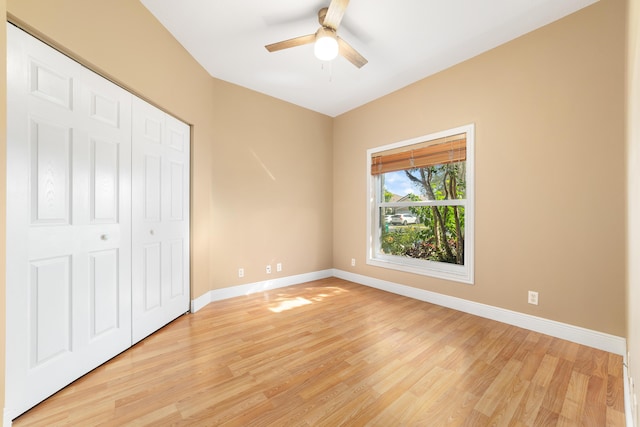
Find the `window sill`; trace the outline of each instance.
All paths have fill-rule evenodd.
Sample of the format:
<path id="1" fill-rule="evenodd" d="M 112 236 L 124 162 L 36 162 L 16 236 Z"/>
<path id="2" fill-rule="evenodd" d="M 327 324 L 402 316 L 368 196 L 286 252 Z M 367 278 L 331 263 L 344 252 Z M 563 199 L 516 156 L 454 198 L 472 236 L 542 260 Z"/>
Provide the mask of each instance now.
<path id="1" fill-rule="evenodd" d="M 461 266 L 428 261 L 418 260 L 407 258 L 383 255 L 377 258 L 368 258 L 366 262 L 370 265 L 382 268 L 391 269 L 405 272 L 415 274 L 458 282 L 471 285 L 474 285 L 473 269 L 469 266 Z"/>

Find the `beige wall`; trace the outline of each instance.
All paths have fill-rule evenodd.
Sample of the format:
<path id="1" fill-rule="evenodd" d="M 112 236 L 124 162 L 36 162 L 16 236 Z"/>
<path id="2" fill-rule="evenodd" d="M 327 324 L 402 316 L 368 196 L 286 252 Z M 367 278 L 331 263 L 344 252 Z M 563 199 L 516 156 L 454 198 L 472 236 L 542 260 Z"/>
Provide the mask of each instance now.
<path id="1" fill-rule="evenodd" d="M 627 139 L 628 143 L 627 148 L 628 203 L 627 218 L 628 228 L 627 245 L 628 249 L 627 258 L 628 283 L 627 296 L 627 320 L 629 360 L 628 358 L 629 373 L 635 384 L 640 384 L 640 264 L 638 260 L 640 256 L 640 0 L 629 0 L 628 35 L 628 69 L 627 82 L 628 86 L 627 95 Z M 637 408 L 634 408 L 634 414 L 635 426 L 640 421 L 638 417 Z"/>
<path id="2" fill-rule="evenodd" d="M 334 222 L 334 267 L 344 270 L 625 337 L 625 131 L 624 126 L 625 0 L 602 0 L 595 5 L 502 46 L 338 117 L 334 123 L 334 216 L 342 220 Z M 366 149 L 470 123 L 476 123 L 476 278 L 473 286 L 373 267 L 366 265 Z M 527 290 L 539 291 L 540 306 L 527 305 Z M 350 258 L 357 258 L 357 267 L 350 267 Z"/>
<path id="3" fill-rule="evenodd" d="M 212 163 L 213 216 L 215 221 L 211 228 L 212 238 L 210 262 L 213 288 L 217 288 L 328 269 L 332 267 L 332 193 L 332 118 L 220 81 L 216 80 L 214 87 L 216 101 L 212 121 L 216 134 L 214 157 Z M 245 268 L 245 277 L 240 280 L 237 276 L 238 267 Z M 275 263 L 282 263 L 283 273 L 275 273 Z M 265 275 L 266 264 L 272 265 L 273 275 Z"/>

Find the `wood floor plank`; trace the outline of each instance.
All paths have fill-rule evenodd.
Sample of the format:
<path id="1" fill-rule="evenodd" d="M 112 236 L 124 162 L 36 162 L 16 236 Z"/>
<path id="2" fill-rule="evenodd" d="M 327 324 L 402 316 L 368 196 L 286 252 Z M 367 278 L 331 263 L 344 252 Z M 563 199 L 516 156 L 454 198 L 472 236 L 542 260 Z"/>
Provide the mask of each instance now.
<path id="1" fill-rule="evenodd" d="M 516 376 L 515 380 L 512 384 L 512 388 L 503 390 L 502 399 L 501 399 L 488 419 L 488 425 L 508 425 L 513 418 L 531 382 L 522 379 Z"/>
<path id="2" fill-rule="evenodd" d="M 606 380 L 597 376 L 593 376 L 589 378 L 585 400 L 584 412 L 582 418 L 584 426 L 590 424 L 596 426 L 606 425 Z"/>
<path id="3" fill-rule="evenodd" d="M 610 368 L 609 375 L 607 376 L 606 391 L 606 405 L 616 411 L 624 412 L 624 395 L 623 393 L 624 387 L 622 371 L 622 356 L 610 354 L 610 360 L 609 364 Z"/>
<path id="4" fill-rule="evenodd" d="M 197 313 L 185 315 L 16 419 L 13 426 L 280 426 L 518 426 L 624 426 L 624 413 L 622 357 L 498 322 L 333 278 L 211 303 Z"/>
<path id="5" fill-rule="evenodd" d="M 505 367 L 503 368 L 483 394 L 479 402 L 476 404 L 475 409 L 480 412 L 489 417 L 494 413 L 498 405 L 503 399 L 502 393 L 506 390 L 513 390 L 515 381 L 518 381 L 517 374 L 521 367 L 521 362 L 514 359 L 509 361 Z"/>
<path id="6" fill-rule="evenodd" d="M 560 357 L 557 364 L 551 380 L 547 388 L 547 391 L 543 399 L 542 406 L 549 414 L 556 414 L 556 418 L 561 412 L 564 401 L 571 377 L 573 363 Z"/>
<path id="7" fill-rule="evenodd" d="M 584 407 L 586 403 L 586 397 L 589 378 L 588 376 L 578 371 L 574 370 L 572 373 L 567 392 L 563 404 L 561 412 L 562 417 L 569 420 L 581 420 L 584 412 Z"/>
<path id="8" fill-rule="evenodd" d="M 467 369 L 463 371 L 464 376 L 456 387 L 460 392 L 469 392 L 479 397 L 481 397 L 492 383 L 500 372 L 500 370 L 488 364 L 482 360 L 476 359 L 472 365 Z"/>
<path id="9" fill-rule="evenodd" d="M 434 367 L 429 373 L 421 378 L 414 386 L 410 388 L 409 392 L 415 396 L 414 401 L 408 404 L 403 414 L 403 419 L 407 421 L 407 425 L 425 425 L 429 421 L 436 425 L 436 420 L 448 419 L 450 413 L 454 412 L 456 403 L 450 394 L 452 390 L 450 386 L 451 381 L 458 382 L 461 375 L 452 371 L 448 371 L 438 367 Z"/>
<path id="10" fill-rule="evenodd" d="M 519 374 L 523 379 L 531 380 L 536 373 L 539 365 L 546 354 L 551 354 L 549 352 L 553 339 L 538 333 L 530 332 L 523 344 L 514 357 L 515 358 L 523 361 L 523 368 Z"/>

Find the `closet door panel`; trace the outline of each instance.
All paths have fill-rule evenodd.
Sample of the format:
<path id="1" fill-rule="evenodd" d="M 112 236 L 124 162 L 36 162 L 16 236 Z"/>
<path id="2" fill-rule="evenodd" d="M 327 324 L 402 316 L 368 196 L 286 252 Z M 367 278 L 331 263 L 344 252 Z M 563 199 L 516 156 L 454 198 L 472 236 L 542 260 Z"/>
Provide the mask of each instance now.
<path id="1" fill-rule="evenodd" d="M 174 240 L 169 242 L 169 250 L 170 258 L 169 262 L 170 268 L 170 298 L 183 297 L 188 290 L 185 281 L 185 269 L 187 261 L 186 255 L 188 248 L 185 247 L 185 241 L 181 239 L 179 240 Z"/>
<path id="2" fill-rule="evenodd" d="M 184 180 L 189 178 L 185 176 L 185 165 L 181 163 L 170 161 L 169 164 L 169 177 L 170 181 L 168 195 L 168 219 L 172 221 L 184 221 L 185 199 L 189 196 L 184 194 L 185 189 Z"/>
<path id="3" fill-rule="evenodd" d="M 119 253 L 118 248 L 104 251 L 94 252 L 89 255 L 90 269 L 89 280 L 91 312 L 90 313 L 91 339 L 96 339 L 101 335 L 118 328 L 121 320 L 119 309 L 120 304 L 119 299 L 120 280 L 118 276 L 119 266 Z"/>
<path id="4" fill-rule="evenodd" d="M 31 214 L 33 223 L 42 225 L 65 224 L 70 224 L 70 186 L 71 164 L 70 154 L 71 144 L 71 129 L 62 126 L 58 126 L 36 118 L 32 118 L 30 127 L 31 135 L 30 163 L 31 169 L 31 193 L 33 198 L 31 202 L 33 207 Z"/>
<path id="5" fill-rule="evenodd" d="M 189 153 L 190 130 L 189 126 L 135 97 L 133 101 L 132 178 L 132 216 L 133 220 L 132 247 L 132 320 L 133 342 L 138 341 L 189 310 L 190 295 L 189 286 Z"/>
<path id="6" fill-rule="evenodd" d="M 119 175 L 119 144 L 109 141 L 92 138 L 90 142 L 90 153 L 91 205 L 91 223 L 118 223 Z"/>
<path id="7" fill-rule="evenodd" d="M 34 96 L 51 103 L 56 104 L 68 110 L 72 110 L 73 81 L 72 73 L 65 69 L 61 68 L 56 65 L 52 66 L 47 65 L 46 58 L 41 62 L 35 58 L 29 58 L 27 73 L 29 79 L 28 86 L 29 92 Z"/>
<path id="8" fill-rule="evenodd" d="M 131 95 L 11 25 L 8 25 L 7 80 L 7 297 L 6 412 L 12 419 L 131 345 L 130 232 L 130 187 Z"/>
<path id="9" fill-rule="evenodd" d="M 70 258 L 66 256 L 40 260 L 33 260 L 30 264 L 29 302 L 28 306 L 29 310 L 30 334 L 29 339 L 31 347 L 29 364 L 31 368 L 37 368 L 54 359 L 72 351 L 72 340 L 71 333 L 72 329 L 71 292 L 71 273 Z"/>
<path id="10" fill-rule="evenodd" d="M 162 285 L 161 280 L 162 276 L 161 245 L 158 241 L 154 243 L 148 244 L 143 247 L 143 265 L 141 267 L 143 271 L 142 286 L 141 290 L 144 298 L 142 311 L 146 313 L 156 309 L 160 309 L 162 305 Z"/>
<path id="11" fill-rule="evenodd" d="M 140 189 L 143 192 L 140 195 L 144 202 L 144 208 L 142 214 L 146 223 L 158 223 L 161 219 L 161 197 L 160 195 L 162 190 L 161 185 L 161 156 L 157 155 L 145 155 L 143 165 L 143 175 L 140 177 L 145 181 Z"/>

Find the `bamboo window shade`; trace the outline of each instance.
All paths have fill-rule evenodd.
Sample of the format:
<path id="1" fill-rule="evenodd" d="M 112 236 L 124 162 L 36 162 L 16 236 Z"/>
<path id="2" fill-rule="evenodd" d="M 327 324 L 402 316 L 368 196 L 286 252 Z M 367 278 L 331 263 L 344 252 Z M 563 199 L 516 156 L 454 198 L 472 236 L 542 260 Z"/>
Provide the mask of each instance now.
<path id="1" fill-rule="evenodd" d="M 416 168 L 421 168 L 444 164 L 466 161 L 466 133 L 456 135 L 414 144 L 399 148 L 376 153 L 371 157 L 371 174 L 376 175 L 391 172 Z"/>

